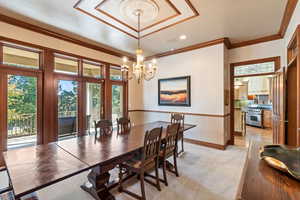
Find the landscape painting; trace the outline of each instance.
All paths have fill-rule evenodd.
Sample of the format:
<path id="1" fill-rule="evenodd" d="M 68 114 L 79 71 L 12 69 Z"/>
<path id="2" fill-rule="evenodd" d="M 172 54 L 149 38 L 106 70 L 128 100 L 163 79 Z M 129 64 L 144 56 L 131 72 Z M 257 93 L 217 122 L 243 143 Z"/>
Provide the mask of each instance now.
<path id="1" fill-rule="evenodd" d="M 158 101 L 159 105 L 174 106 L 189 106 L 191 105 L 190 98 L 190 76 L 186 76 L 184 77 L 180 77 L 164 79 L 159 79 L 158 82 Z"/>

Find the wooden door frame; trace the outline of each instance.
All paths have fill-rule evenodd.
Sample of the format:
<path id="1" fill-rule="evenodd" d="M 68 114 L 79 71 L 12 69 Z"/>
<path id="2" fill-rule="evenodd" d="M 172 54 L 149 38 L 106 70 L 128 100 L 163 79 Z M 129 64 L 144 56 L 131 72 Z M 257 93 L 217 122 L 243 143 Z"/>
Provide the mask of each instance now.
<path id="1" fill-rule="evenodd" d="M 241 62 L 233 63 L 230 64 L 230 139 L 228 143 L 231 145 L 234 145 L 234 78 L 243 77 L 258 76 L 262 76 L 275 74 L 275 73 L 279 68 L 280 70 L 280 58 L 279 56 L 277 57 L 271 57 L 259 59 L 250 60 Z M 265 63 L 266 62 L 274 62 L 275 64 L 275 68 L 273 73 L 266 73 L 256 74 L 245 76 L 234 76 L 234 68 L 240 66 L 255 64 Z"/>
<path id="2" fill-rule="evenodd" d="M 37 116 L 36 120 L 37 124 L 37 144 L 42 144 L 44 139 L 43 132 L 43 120 L 42 122 L 43 116 L 42 117 L 43 111 L 43 104 L 42 106 L 43 98 L 43 79 L 42 71 L 40 70 L 30 69 L 26 69 L 8 66 L 6 65 L 0 64 L 0 77 L 1 85 L 0 92 L 2 105 L 0 105 L 1 114 L 0 123 L 2 128 L 1 129 L 1 138 L 3 142 L 0 145 L 0 149 L 4 151 L 8 150 L 7 149 L 7 135 L 8 137 L 7 128 L 7 97 L 8 93 L 7 88 L 7 80 L 8 82 L 7 76 L 9 75 L 24 76 L 35 77 L 37 80 L 37 99 L 36 106 L 37 110 L 36 112 Z"/>
<path id="3" fill-rule="evenodd" d="M 78 98 L 77 107 L 77 136 L 79 136 L 83 135 L 83 126 L 82 119 L 83 121 L 83 116 L 82 89 L 82 81 L 80 77 L 72 75 L 61 74 L 59 73 L 55 73 L 54 80 L 55 100 L 54 98 L 55 117 L 55 121 L 54 125 L 56 132 L 55 138 L 57 142 L 58 138 L 59 140 L 58 127 L 59 129 L 58 124 L 58 81 L 62 80 L 67 81 L 75 81 L 78 83 L 77 100 Z"/>

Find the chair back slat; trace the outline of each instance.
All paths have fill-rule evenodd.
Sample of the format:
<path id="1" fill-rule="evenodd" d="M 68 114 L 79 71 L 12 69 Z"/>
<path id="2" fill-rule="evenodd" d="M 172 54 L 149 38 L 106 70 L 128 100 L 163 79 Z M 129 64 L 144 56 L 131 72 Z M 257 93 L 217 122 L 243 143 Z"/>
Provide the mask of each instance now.
<path id="1" fill-rule="evenodd" d="M 110 120 L 101 120 L 97 122 L 95 121 L 94 120 L 95 128 L 95 135 L 96 137 L 98 133 L 97 129 L 100 129 L 100 135 L 111 135 L 113 131 L 112 121 Z"/>
<path id="2" fill-rule="evenodd" d="M 119 134 L 124 133 L 128 133 L 130 131 L 131 127 L 131 122 L 129 118 L 121 117 L 123 118 L 118 118 L 117 121 L 117 133 Z"/>
<path id="3" fill-rule="evenodd" d="M 142 157 L 143 162 L 147 163 L 147 162 L 152 160 L 156 157 L 158 158 L 161 142 L 162 131 L 162 127 L 158 128 L 155 128 L 151 130 L 146 132 L 145 138 L 144 140 L 143 155 L 143 159 Z"/>
<path id="4" fill-rule="evenodd" d="M 184 114 L 178 113 L 172 113 L 171 116 L 171 122 L 172 124 L 177 123 L 179 123 L 182 128 L 184 125 L 184 121 L 185 119 Z"/>
<path id="5" fill-rule="evenodd" d="M 179 134 L 178 139 L 182 138 L 183 136 L 183 132 L 185 120 L 185 118 L 184 114 L 178 113 L 172 113 L 171 116 L 171 122 L 172 124 L 177 123 L 181 124 L 180 125 L 179 130 Z"/>
<path id="6" fill-rule="evenodd" d="M 175 123 L 173 124 L 168 126 L 167 129 L 166 137 L 164 141 L 164 154 L 166 154 L 174 152 L 177 148 L 177 143 L 179 135 L 179 131 L 180 125 L 179 123 Z"/>

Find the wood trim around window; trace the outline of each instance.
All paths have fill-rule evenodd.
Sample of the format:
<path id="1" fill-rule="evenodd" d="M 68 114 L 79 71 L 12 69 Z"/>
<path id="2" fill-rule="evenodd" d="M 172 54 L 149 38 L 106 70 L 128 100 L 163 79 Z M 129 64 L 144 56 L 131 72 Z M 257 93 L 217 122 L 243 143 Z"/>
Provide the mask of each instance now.
<path id="1" fill-rule="evenodd" d="M 4 42 L 8 42 L 11 46 L 15 41 L 17 46 L 28 46 L 30 48 L 38 49 L 40 61 L 40 68 L 38 69 L 23 68 L 14 66 L 1 65 L 0 69 L 1 71 L 0 75 L 1 87 L 5 87 L 3 76 L 1 74 L 8 72 L 15 72 L 19 74 L 39 76 L 38 89 L 41 92 L 38 105 L 42 107 L 39 108 L 39 123 L 40 137 L 38 140 L 38 144 L 43 144 L 53 142 L 58 140 L 57 102 L 57 80 L 73 80 L 78 81 L 79 86 L 78 95 L 79 102 L 78 117 L 79 121 L 78 126 L 78 131 L 79 135 L 84 135 L 86 126 L 84 119 L 85 112 L 85 102 L 84 87 L 87 82 L 93 82 L 101 84 L 102 88 L 101 95 L 102 101 L 101 114 L 101 118 L 111 119 L 111 84 L 120 84 L 124 86 L 124 116 L 127 112 L 128 106 L 128 89 L 127 82 L 123 81 L 111 81 L 109 76 L 110 70 L 110 66 L 115 66 L 120 67 L 115 64 L 109 63 L 62 51 L 11 39 L 0 36 L 0 40 Z M 54 60 L 55 54 L 65 58 L 73 57 L 78 63 L 78 74 L 74 75 L 54 72 Z M 89 61 L 102 65 L 102 73 L 106 73 L 104 77 L 100 78 L 88 77 L 83 76 L 83 62 L 89 63 Z M 3 120 L 6 119 L 6 111 L 1 104 L 0 112 L 3 110 L 0 115 L 0 123 L 2 132 L 7 129 L 7 122 Z M 0 62 L 3 58 L 2 43 L 0 42 Z M 0 134 L 1 139 L 6 145 L 6 136 L 4 134 Z M 0 143 L 0 148 L 5 148 L 4 144 Z M 2 94 L 4 90 L 1 88 L 1 98 L 4 97 Z"/>
<path id="2" fill-rule="evenodd" d="M 278 70 L 279 68 L 280 70 L 280 58 L 279 56 L 277 57 L 271 57 L 259 59 L 257 59 L 245 61 L 233 63 L 231 64 L 233 67 L 246 65 L 257 64 L 269 62 L 274 62 L 275 64 L 275 70 L 274 72 Z"/>
<path id="3" fill-rule="evenodd" d="M 6 74 L 2 73 L 0 73 L 0 101 L 2 102 L 0 105 L 0 140 L 1 138 L 0 144 L 0 148 L 1 152 L 7 150 L 7 102 L 6 98 L 7 90 L 6 84 L 7 86 L 7 78 Z"/>
<path id="4" fill-rule="evenodd" d="M 0 105 L 0 109 L 3 113 L 0 120 L 1 130 L 1 138 L 5 137 L 2 144 L 1 143 L 2 147 L 1 147 L 3 151 L 7 150 L 7 137 L 8 135 L 7 130 L 8 132 L 7 125 L 7 94 L 8 96 L 7 85 L 8 81 L 7 76 L 9 75 L 24 76 L 34 77 L 37 79 L 37 83 L 36 87 L 37 91 L 37 102 L 36 106 L 37 110 L 36 112 L 37 116 L 37 144 L 42 144 L 43 142 L 43 122 L 42 120 L 43 108 L 42 104 L 43 100 L 43 87 L 42 72 L 38 70 L 34 70 L 36 71 L 21 69 L 23 70 L 15 70 L 20 68 L 16 67 L 12 68 L 11 67 L 6 65 L 0 64 L 0 76 L 2 80 L 1 85 L 2 85 L 0 89 L 1 101 L 4 102 Z"/>

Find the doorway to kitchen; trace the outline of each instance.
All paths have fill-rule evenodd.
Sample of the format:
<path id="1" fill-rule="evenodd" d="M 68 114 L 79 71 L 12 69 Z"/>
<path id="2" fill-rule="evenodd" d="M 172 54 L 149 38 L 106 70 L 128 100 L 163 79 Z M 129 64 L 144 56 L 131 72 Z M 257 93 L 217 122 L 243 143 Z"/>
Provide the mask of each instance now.
<path id="1" fill-rule="evenodd" d="M 280 67 L 280 57 L 271 57 L 273 58 L 268 58 L 235 63 L 231 64 L 230 68 L 231 74 L 231 144 L 246 146 L 248 145 L 250 140 L 256 140 L 273 143 L 273 126 L 272 122 L 273 108 L 273 77 L 275 73 Z"/>

